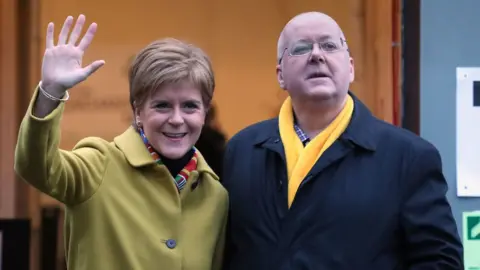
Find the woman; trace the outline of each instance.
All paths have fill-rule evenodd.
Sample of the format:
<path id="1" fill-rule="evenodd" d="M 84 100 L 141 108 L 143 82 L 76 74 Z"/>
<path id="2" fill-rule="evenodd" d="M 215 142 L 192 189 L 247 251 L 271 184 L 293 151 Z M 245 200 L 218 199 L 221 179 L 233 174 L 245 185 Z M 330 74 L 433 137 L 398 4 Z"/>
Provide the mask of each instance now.
<path id="1" fill-rule="evenodd" d="M 208 57 L 198 48 L 172 39 L 160 40 L 149 45 L 139 53 L 132 63 L 129 74 L 131 102 L 135 123 L 111 142 L 91 137 L 83 139 L 70 151 L 58 149 L 60 138 L 60 122 L 65 104 L 69 98 L 68 89 L 84 80 L 103 65 L 105 61 L 96 61 L 84 68 L 80 67 L 84 51 L 91 42 L 96 31 L 96 24 L 91 24 L 83 38 L 77 43 L 86 17 L 80 15 L 68 39 L 73 17 L 68 17 L 63 26 L 56 47 L 53 41 L 53 22 L 48 25 L 46 40 L 47 44 L 42 67 L 42 79 L 37 88 L 21 126 L 16 150 L 15 171 L 26 181 L 41 191 L 64 203 L 66 207 L 65 230 L 66 253 L 68 268 L 73 270 L 168 269 L 207 270 L 220 268 L 228 204 L 228 195 L 202 156 L 193 146 L 199 137 L 214 90 L 214 77 Z"/>

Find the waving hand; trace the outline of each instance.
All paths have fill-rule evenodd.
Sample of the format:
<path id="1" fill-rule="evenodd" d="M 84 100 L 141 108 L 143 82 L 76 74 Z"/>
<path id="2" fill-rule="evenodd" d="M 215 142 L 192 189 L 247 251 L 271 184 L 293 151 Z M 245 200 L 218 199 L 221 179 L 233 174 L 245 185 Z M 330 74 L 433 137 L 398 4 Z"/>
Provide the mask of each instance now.
<path id="1" fill-rule="evenodd" d="M 73 23 L 73 17 L 67 17 L 59 35 L 58 41 L 56 45 L 54 43 L 54 23 L 48 23 L 46 38 L 46 48 L 43 60 L 42 69 L 42 88 L 50 94 L 57 97 L 61 97 L 69 89 L 88 78 L 94 72 L 104 65 L 104 60 L 97 60 L 82 68 L 82 59 L 86 50 L 91 43 L 97 29 L 97 23 L 91 24 L 83 37 L 79 40 L 82 29 L 85 23 L 85 16 L 80 14 L 73 29 L 70 34 L 71 27 Z"/>

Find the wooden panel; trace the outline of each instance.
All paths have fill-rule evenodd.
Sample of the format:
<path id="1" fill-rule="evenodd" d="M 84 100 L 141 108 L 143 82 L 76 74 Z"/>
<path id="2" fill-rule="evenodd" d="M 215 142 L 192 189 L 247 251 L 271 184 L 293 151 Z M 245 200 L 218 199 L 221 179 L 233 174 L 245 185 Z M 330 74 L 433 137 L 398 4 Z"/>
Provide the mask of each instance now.
<path id="1" fill-rule="evenodd" d="M 16 71 L 17 67 L 16 63 L 17 43 L 16 0 L 0 0 L 0 127 L 0 151 L 1 155 L 0 162 L 0 218 L 14 218 L 16 215 L 15 211 L 16 197 L 16 179 L 13 167 L 14 147 L 15 147 L 17 123 L 16 114 L 17 110 L 16 103 L 17 75 Z"/>
<path id="2" fill-rule="evenodd" d="M 38 52 L 36 48 L 37 42 L 33 33 L 37 29 L 35 20 L 36 0 L 1 0 L 0 9 L 0 126 L 0 152 L 2 153 L 0 161 L 0 218 L 31 218 L 32 222 L 31 247 L 31 270 L 38 269 L 38 233 L 40 226 L 39 218 L 40 198 L 39 193 L 21 181 L 17 179 L 13 169 L 14 148 L 16 143 L 18 127 L 27 105 L 30 90 L 38 80 L 39 62 L 34 60 L 38 58 Z"/>
<path id="3" fill-rule="evenodd" d="M 22 34 L 23 38 L 21 42 L 27 44 L 23 49 L 28 57 L 22 64 L 26 68 L 28 68 L 28 77 L 22 85 L 22 89 L 19 89 L 21 97 L 21 102 L 19 102 L 20 117 L 22 117 L 28 105 L 30 95 L 32 90 L 40 80 L 41 68 L 41 62 L 43 55 L 43 48 L 39 43 L 43 41 L 39 37 L 44 34 L 44 30 L 39 28 L 40 16 L 40 0 L 20 0 L 24 3 L 19 7 L 21 8 L 19 16 L 23 18 L 22 22 L 24 26 Z M 40 269 L 40 251 L 41 229 L 41 195 L 35 188 L 31 187 L 27 190 L 29 195 L 28 207 L 32 230 L 31 233 L 31 252 L 30 257 L 31 261 L 30 270 L 35 270 Z"/>
<path id="4" fill-rule="evenodd" d="M 388 122 L 393 122 L 393 82 L 392 59 L 392 0 L 369 0 L 364 2 L 365 8 L 364 26 L 365 36 L 364 42 L 365 46 L 363 51 L 365 62 L 363 66 L 365 70 L 366 80 L 364 87 L 372 98 L 369 105 L 371 110 L 379 117 Z"/>

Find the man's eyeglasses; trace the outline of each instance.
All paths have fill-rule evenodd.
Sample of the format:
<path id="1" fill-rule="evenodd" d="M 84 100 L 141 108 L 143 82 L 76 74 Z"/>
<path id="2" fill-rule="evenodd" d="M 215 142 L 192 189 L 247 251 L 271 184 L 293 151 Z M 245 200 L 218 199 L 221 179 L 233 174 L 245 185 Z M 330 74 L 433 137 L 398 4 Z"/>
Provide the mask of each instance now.
<path id="1" fill-rule="evenodd" d="M 346 40 L 341 37 L 339 41 L 335 41 L 331 40 L 319 42 L 301 41 L 296 42 L 290 47 L 285 48 L 284 53 L 288 50 L 289 56 L 300 56 L 304 55 L 309 54 L 313 51 L 314 44 L 318 44 L 321 50 L 327 53 L 333 53 L 338 51 L 342 49 L 346 44 Z M 282 56 L 279 60 L 280 64 L 283 58 L 283 53 Z"/>

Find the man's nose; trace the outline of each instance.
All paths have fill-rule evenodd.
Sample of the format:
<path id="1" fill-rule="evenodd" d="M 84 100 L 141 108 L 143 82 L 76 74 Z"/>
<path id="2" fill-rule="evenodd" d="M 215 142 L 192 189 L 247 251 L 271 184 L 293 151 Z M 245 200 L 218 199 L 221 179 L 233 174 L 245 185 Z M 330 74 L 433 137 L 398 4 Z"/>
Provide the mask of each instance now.
<path id="1" fill-rule="evenodd" d="M 313 45 L 312 51 L 310 57 L 310 61 L 317 62 L 325 62 L 325 57 L 324 53 L 321 49 L 319 45 L 317 43 Z"/>

